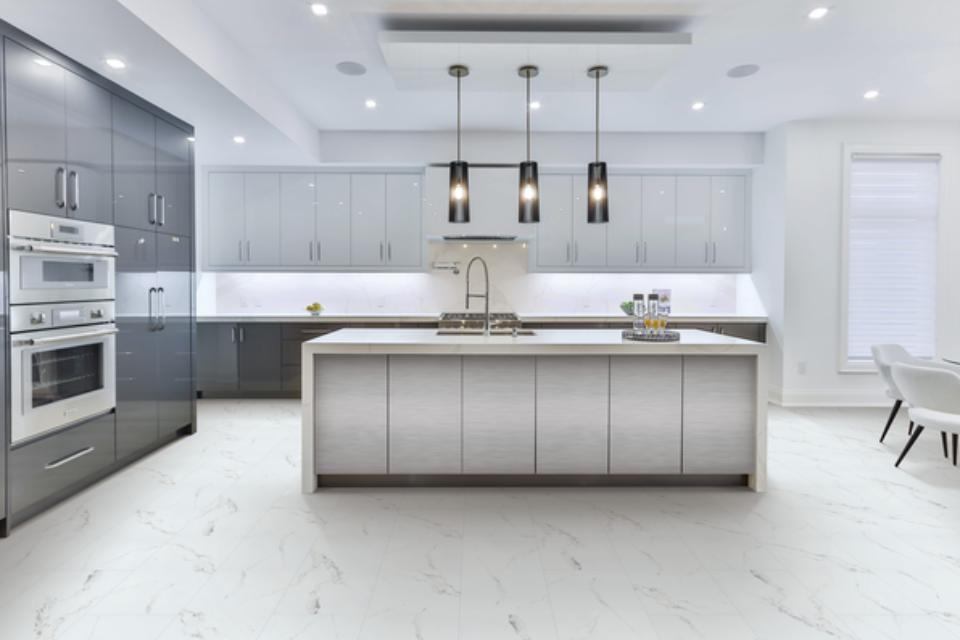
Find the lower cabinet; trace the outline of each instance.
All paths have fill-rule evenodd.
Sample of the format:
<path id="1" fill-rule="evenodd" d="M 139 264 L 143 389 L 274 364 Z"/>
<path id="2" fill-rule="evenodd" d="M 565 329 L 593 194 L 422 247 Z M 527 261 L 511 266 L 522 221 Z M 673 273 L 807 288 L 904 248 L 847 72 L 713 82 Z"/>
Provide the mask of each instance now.
<path id="1" fill-rule="evenodd" d="M 610 474 L 676 474 L 682 471 L 682 358 L 678 356 L 650 357 L 615 357 L 610 357 Z"/>
<path id="2" fill-rule="evenodd" d="M 531 474 L 535 472 L 536 362 L 534 357 L 468 356 L 463 358 L 463 472 L 478 474 Z"/>
<path id="3" fill-rule="evenodd" d="M 692 356 L 683 358 L 683 472 L 691 474 L 750 474 L 755 472 L 757 376 L 755 359 L 729 356 Z"/>
<path id="4" fill-rule="evenodd" d="M 315 466 L 319 474 L 387 474 L 387 357 L 375 355 L 367 356 L 330 356 L 316 357 L 314 379 L 316 439 Z"/>
<path id="5" fill-rule="evenodd" d="M 461 472 L 461 358 L 456 356 L 390 356 L 389 361 L 389 473 L 444 473 L 457 474 Z"/>
<path id="6" fill-rule="evenodd" d="M 114 463 L 116 456 L 115 444 L 116 422 L 114 413 L 109 413 L 87 422 L 11 450 L 9 454 L 9 492 L 11 513 L 16 513 L 62 491 L 67 490 Z"/>
<path id="7" fill-rule="evenodd" d="M 609 356 L 548 356 L 536 358 L 536 473 L 541 474 L 601 474 L 608 472 L 608 412 L 609 390 Z"/>
<path id="8" fill-rule="evenodd" d="M 198 390 L 203 397 L 276 397 L 281 395 L 284 387 L 283 368 L 283 333 L 281 325 L 270 323 L 200 323 L 197 328 L 198 342 Z"/>

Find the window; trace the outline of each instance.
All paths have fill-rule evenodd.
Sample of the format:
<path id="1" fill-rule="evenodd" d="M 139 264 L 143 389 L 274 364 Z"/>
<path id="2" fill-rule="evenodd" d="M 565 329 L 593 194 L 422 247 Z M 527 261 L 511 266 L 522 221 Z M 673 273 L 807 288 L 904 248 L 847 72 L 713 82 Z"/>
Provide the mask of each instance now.
<path id="1" fill-rule="evenodd" d="M 855 369 L 872 362 L 871 345 L 896 342 L 918 357 L 933 357 L 935 352 L 935 306 L 936 256 L 939 179 L 939 155 L 854 154 L 850 158 L 846 205 L 846 312 L 845 335 L 847 367 Z"/>

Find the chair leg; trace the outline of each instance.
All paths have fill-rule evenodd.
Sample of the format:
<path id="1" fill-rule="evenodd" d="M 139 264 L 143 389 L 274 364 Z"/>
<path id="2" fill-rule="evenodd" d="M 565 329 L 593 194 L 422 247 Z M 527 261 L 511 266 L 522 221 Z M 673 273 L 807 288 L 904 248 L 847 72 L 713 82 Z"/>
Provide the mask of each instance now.
<path id="1" fill-rule="evenodd" d="M 894 467 L 899 467 L 902 461 L 910 450 L 924 429 L 922 425 L 916 424 L 914 431 L 896 462 Z"/>
<path id="2" fill-rule="evenodd" d="M 887 421 L 884 429 L 880 438 L 880 441 L 882 444 L 890 428 L 900 409 L 902 404 L 902 400 L 896 400 Z"/>
<path id="3" fill-rule="evenodd" d="M 953 448 L 953 466 L 958 466 L 958 449 L 960 449 L 960 434 L 956 433 L 952 434 Z"/>
<path id="4" fill-rule="evenodd" d="M 949 459 L 949 455 L 948 440 L 947 435 L 945 431 L 941 431 L 942 446 L 944 455 L 944 457 Z"/>
<path id="5" fill-rule="evenodd" d="M 910 421 L 908 427 L 908 435 L 912 435 L 914 428 L 914 422 L 912 421 Z"/>

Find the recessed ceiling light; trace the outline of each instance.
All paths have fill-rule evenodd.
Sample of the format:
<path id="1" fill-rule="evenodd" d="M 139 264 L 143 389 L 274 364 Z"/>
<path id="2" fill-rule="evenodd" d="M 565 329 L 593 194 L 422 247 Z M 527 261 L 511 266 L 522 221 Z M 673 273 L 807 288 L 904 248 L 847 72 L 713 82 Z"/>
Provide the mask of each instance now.
<path id="1" fill-rule="evenodd" d="M 244 144 L 246 141 L 245 137 L 241 135 L 236 135 L 233 137 L 233 141 L 237 144 Z"/>
<path id="2" fill-rule="evenodd" d="M 193 136 L 189 136 L 186 138 L 188 142 L 192 142 L 191 143 L 196 141 L 196 138 Z"/>
<path id="3" fill-rule="evenodd" d="M 699 111 L 704 109 L 706 104 L 702 101 L 696 101 L 691 105 L 691 109 L 695 111 Z"/>
<path id="4" fill-rule="evenodd" d="M 105 63 L 110 67 L 114 69 L 123 69 L 127 67 L 126 63 L 122 59 L 110 57 L 105 59 Z"/>
<path id="5" fill-rule="evenodd" d="M 321 3 L 314 2 L 310 4 L 310 8 L 313 14 L 317 16 L 325 16 L 328 14 L 328 10 L 327 6 Z"/>
<path id="6" fill-rule="evenodd" d="M 808 18 L 812 20 L 819 20 L 825 17 L 829 13 L 830 9 L 829 7 L 817 7 L 808 12 Z"/>
<path id="7" fill-rule="evenodd" d="M 45 58 L 38 57 L 34 58 L 34 62 L 39 66 L 48 67 L 53 65 L 53 63 Z"/>
<path id="8" fill-rule="evenodd" d="M 864 99 L 869 100 L 874 100 L 878 98 L 880 94 L 879 90 L 872 89 L 867 91 L 863 94 Z"/>
<path id="9" fill-rule="evenodd" d="M 366 99 L 365 103 L 365 107 L 368 109 L 375 109 L 377 106 L 377 102 L 373 99 Z"/>
<path id="10" fill-rule="evenodd" d="M 538 101 L 531 101 L 529 105 L 530 109 L 533 110 L 539 110 L 542 106 L 540 102 Z"/>
<path id="11" fill-rule="evenodd" d="M 738 79 L 747 77 L 757 73 L 760 69 L 759 65 L 753 64 L 744 64 L 742 65 L 736 66 L 728 70 L 726 75 L 731 78 Z"/>
<path id="12" fill-rule="evenodd" d="M 364 65 L 353 61 L 342 61 L 336 65 L 336 69 L 342 74 L 350 76 L 361 76 L 365 74 L 367 70 Z"/>

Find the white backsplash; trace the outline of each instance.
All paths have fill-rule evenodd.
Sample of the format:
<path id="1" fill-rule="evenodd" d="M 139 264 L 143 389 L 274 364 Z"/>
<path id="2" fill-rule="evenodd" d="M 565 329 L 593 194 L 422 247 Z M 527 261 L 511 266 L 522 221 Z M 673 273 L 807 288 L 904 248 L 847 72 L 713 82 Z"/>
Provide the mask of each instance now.
<path id="1" fill-rule="evenodd" d="M 464 281 L 467 262 L 475 255 L 484 256 L 490 267 L 491 309 L 495 311 L 514 311 L 522 315 L 619 315 L 619 303 L 630 298 L 634 292 L 647 292 L 655 288 L 673 289 L 673 313 L 680 315 L 765 315 L 750 276 L 743 274 L 679 274 L 529 273 L 527 269 L 527 248 L 519 244 L 493 246 L 489 245 L 429 244 L 426 264 L 436 261 L 459 261 L 461 268 L 459 276 L 444 270 L 413 273 L 200 273 L 198 289 L 198 315 L 289 314 L 305 313 L 303 308 L 312 301 L 323 303 L 327 315 L 380 315 L 433 314 L 464 309 Z M 482 269 L 476 264 L 471 278 L 472 290 L 482 291 Z M 473 299 L 472 309 L 482 309 L 483 300 Z"/>

